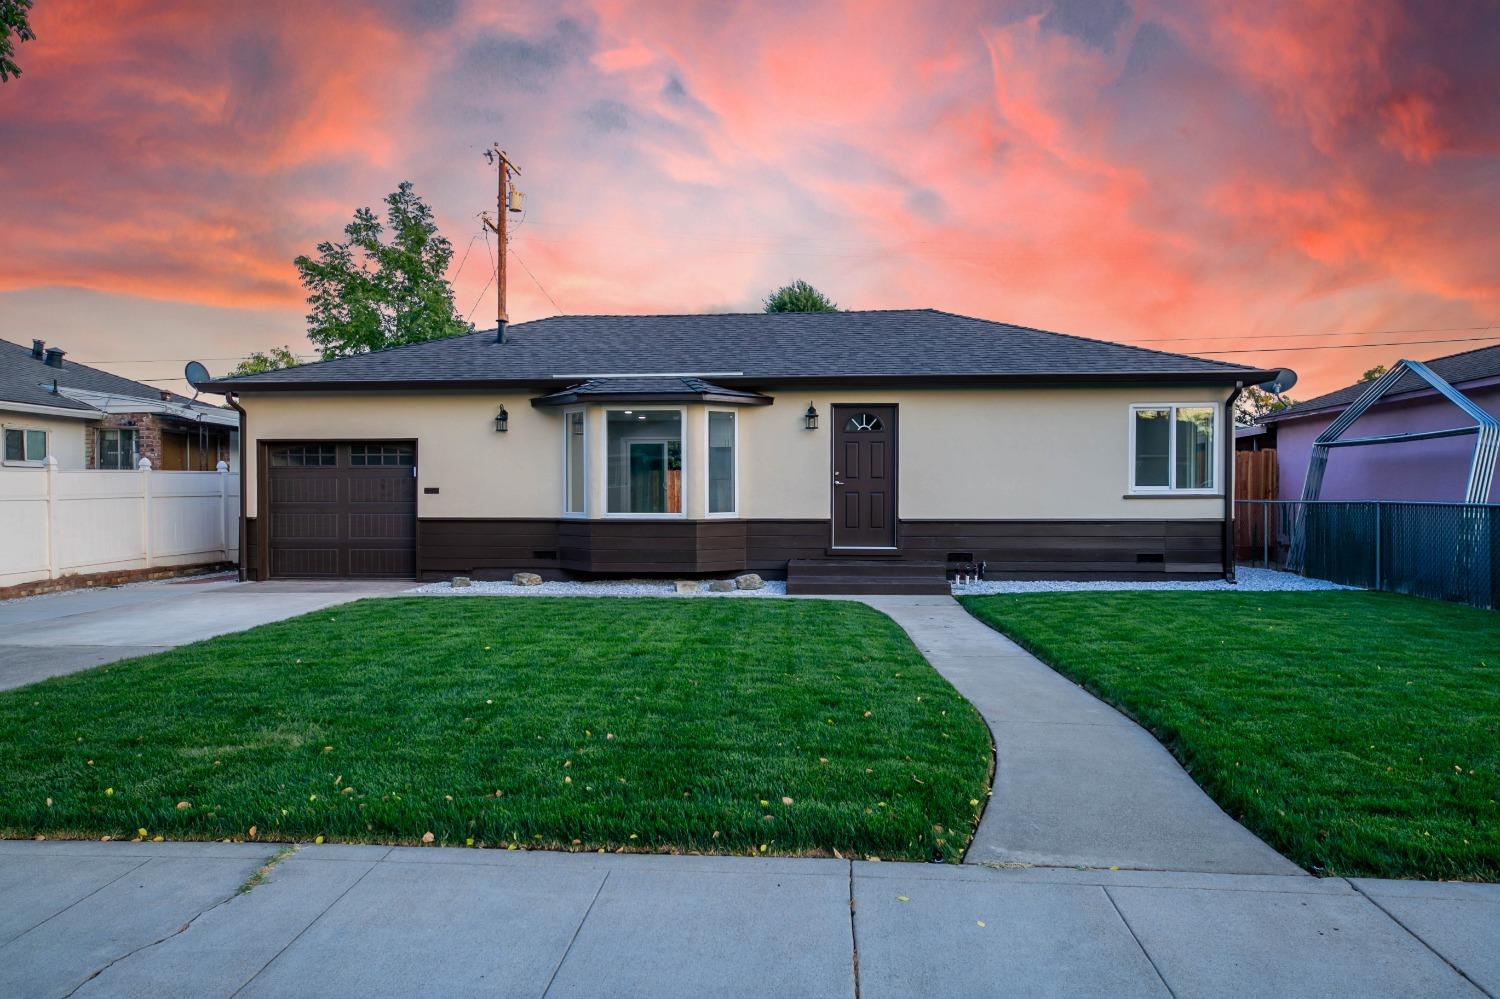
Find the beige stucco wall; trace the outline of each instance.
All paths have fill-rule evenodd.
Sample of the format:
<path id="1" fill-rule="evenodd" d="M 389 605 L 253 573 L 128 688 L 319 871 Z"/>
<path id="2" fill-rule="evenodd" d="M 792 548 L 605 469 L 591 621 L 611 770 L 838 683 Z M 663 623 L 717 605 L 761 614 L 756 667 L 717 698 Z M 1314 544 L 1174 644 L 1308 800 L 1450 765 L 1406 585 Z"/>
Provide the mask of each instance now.
<path id="1" fill-rule="evenodd" d="M 66 470 L 85 469 L 85 435 L 92 424 L 87 420 L 18 412 L 0 409 L 0 427 L 19 429 L 44 430 L 48 432 L 48 452 L 57 459 L 59 469 Z"/>
<path id="2" fill-rule="evenodd" d="M 1227 388 L 986 389 L 881 391 L 816 389 L 769 390 L 778 400 L 770 407 L 738 407 L 739 517 L 817 520 L 829 516 L 833 403 L 893 403 L 898 406 L 899 516 L 904 519 L 1194 519 L 1222 517 L 1221 497 L 1128 498 L 1130 405 L 1141 403 L 1224 402 Z M 257 516 L 255 440 L 417 439 L 419 487 L 439 487 L 439 495 L 418 494 L 419 517 L 558 517 L 562 508 L 563 432 L 562 410 L 533 408 L 526 393 L 276 394 L 241 399 L 248 416 L 249 516 Z M 706 415 L 711 406 L 685 406 L 684 443 L 686 516 L 706 516 Z M 604 511 L 603 407 L 591 407 L 587 415 L 590 517 Z M 820 430 L 805 431 L 802 416 L 810 400 L 821 414 Z M 493 420 L 502 402 L 510 414 L 508 433 L 496 433 Z M 1221 436 L 1219 482 L 1225 481 Z"/>

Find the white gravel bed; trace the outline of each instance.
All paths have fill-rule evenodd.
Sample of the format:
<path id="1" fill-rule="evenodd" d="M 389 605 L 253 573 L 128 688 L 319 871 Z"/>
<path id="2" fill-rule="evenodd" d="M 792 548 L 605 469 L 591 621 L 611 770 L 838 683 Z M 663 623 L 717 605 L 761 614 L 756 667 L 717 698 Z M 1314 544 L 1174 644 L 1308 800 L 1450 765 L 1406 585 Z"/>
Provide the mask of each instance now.
<path id="1" fill-rule="evenodd" d="M 697 594 L 678 594 L 673 580 L 639 580 L 582 581 L 546 581 L 539 585 L 523 586 L 507 581 L 472 581 L 468 587 L 455 588 L 447 581 L 426 584 L 404 592 L 416 595 L 453 596 L 564 597 L 677 597 L 700 596 L 720 598 L 785 596 L 785 585 L 783 581 L 766 580 L 760 589 L 713 592 L 708 589 L 708 580 L 700 581 Z"/>
<path id="2" fill-rule="evenodd" d="M 1206 581 L 1163 581 L 1159 582 L 1127 581 L 984 581 L 953 586 L 954 595 L 975 595 L 1085 591 L 1212 591 L 1235 592 L 1285 592 L 1359 589 L 1327 581 L 1304 577 L 1293 573 L 1274 570 L 1241 567 L 1237 571 L 1238 583 L 1232 584 L 1222 579 Z"/>

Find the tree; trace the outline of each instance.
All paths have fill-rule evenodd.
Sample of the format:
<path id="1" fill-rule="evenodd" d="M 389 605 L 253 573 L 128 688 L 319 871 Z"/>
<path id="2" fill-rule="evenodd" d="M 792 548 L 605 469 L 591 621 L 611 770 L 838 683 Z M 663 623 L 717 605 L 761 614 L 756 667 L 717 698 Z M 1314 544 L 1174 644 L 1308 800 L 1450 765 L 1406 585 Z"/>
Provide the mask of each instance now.
<path id="1" fill-rule="evenodd" d="M 769 313 L 816 312 L 837 311 L 837 305 L 804 280 L 799 279 L 778 289 L 764 299 L 764 312 Z"/>
<path id="2" fill-rule="evenodd" d="M 273 347 L 264 352 L 258 351 L 252 353 L 232 370 L 228 377 L 236 377 L 292 367 L 300 363 L 287 345 L 280 347 Z"/>
<path id="3" fill-rule="evenodd" d="M 0 82 L 5 82 L 13 76 L 18 78 L 22 72 L 14 60 L 15 48 L 17 44 L 36 39 L 29 23 L 29 14 L 33 5 L 33 0 L 0 0 Z"/>
<path id="4" fill-rule="evenodd" d="M 1235 422 L 1240 425 L 1252 425 L 1261 417 L 1287 408 L 1295 404 L 1295 400 L 1286 396 L 1275 395 L 1257 387 L 1251 386 L 1240 395 L 1235 404 Z"/>
<path id="5" fill-rule="evenodd" d="M 318 258 L 301 255 L 294 260 L 302 283 L 308 292 L 308 337 L 326 359 L 470 333 L 473 327 L 455 311 L 452 288 L 445 275 L 453 254 L 451 243 L 439 234 L 431 210 L 405 180 L 385 199 L 387 224 L 383 225 L 369 207 L 357 209 L 342 242 L 327 241 L 317 244 Z M 390 241 L 382 238 L 389 227 Z"/>
<path id="6" fill-rule="evenodd" d="M 1389 369 L 1384 365 L 1377 365 L 1365 371 L 1361 376 L 1360 382 L 1371 382 L 1385 375 Z"/>

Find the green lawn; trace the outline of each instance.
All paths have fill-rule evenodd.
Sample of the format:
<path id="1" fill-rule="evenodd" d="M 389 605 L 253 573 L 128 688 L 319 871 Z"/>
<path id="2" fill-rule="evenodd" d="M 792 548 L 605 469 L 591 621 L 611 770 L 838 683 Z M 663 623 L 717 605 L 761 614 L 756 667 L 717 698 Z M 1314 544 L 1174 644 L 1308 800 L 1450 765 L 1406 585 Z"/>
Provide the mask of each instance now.
<path id="1" fill-rule="evenodd" d="M 842 853 L 914 860 L 960 858 L 986 797 L 992 754 L 988 733 L 974 710 L 924 660 L 892 621 L 857 603 L 740 599 L 697 600 L 406 598 L 367 601 L 0 694 L 0 836 L 100 837 L 247 838 L 252 825 L 260 839 L 410 843 L 430 832 L 438 843 L 781 854 Z"/>
<path id="2" fill-rule="evenodd" d="M 964 598 L 967 609 L 1154 731 L 1221 806 L 1285 855 L 1319 874 L 1500 881 L 1500 614 L 1416 598 L 1364 592 L 1258 593 L 1119 592 L 1049 594 Z"/>

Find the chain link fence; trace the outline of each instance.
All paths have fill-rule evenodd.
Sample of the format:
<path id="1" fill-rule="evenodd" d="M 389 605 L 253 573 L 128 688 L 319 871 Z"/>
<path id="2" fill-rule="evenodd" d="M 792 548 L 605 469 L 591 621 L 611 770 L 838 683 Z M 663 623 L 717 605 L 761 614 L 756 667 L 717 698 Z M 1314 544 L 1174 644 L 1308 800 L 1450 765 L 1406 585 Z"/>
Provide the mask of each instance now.
<path id="1" fill-rule="evenodd" d="M 1236 558 L 1240 563 L 1290 571 L 1347 585 L 1458 602 L 1485 608 L 1500 609 L 1500 505 L 1425 502 L 1240 500 L 1235 503 Z"/>

